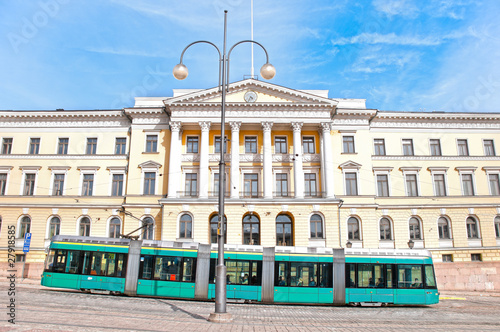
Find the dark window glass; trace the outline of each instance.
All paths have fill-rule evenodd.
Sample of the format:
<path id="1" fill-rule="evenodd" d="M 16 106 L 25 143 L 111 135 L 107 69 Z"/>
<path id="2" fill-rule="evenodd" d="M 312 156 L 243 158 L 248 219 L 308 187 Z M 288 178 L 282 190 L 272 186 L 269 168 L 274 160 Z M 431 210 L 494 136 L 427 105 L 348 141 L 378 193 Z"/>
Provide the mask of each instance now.
<path id="1" fill-rule="evenodd" d="M 115 154 L 121 155 L 126 154 L 126 138 L 116 138 L 115 145 Z"/>
<path id="2" fill-rule="evenodd" d="M 213 215 L 210 220 L 210 243 L 218 243 L 218 226 L 219 216 L 217 215 Z M 224 219 L 224 243 L 227 243 L 227 220 L 225 216 Z"/>
<path id="3" fill-rule="evenodd" d="M 293 246 L 293 227 L 291 218 L 287 215 L 282 214 L 277 216 L 276 221 L 276 245 L 281 246 Z"/>
<path id="4" fill-rule="evenodd" d="M 306 154 L 313 154 L 315 153 L 314 138 L 315 137 L 302 137 L 303 149 L 303 153 Z"/>
<path id="5" fill-rule="evenodd" d="M 142 229 L 143 239 L 148 240 L 154 240 L 154 219 L 150 217 L 145 217 L 142 222 L 145 227 Z"/>
<path id="6" fill-rule="evenodd" d="M 500 195 L 500 180 L 499 182 L 500 175 L 498 174 L 489 174 L 489 176 L 488 176 L 491 194 L 492 195 L 496 196 Z"/>
<path id="7" fill-rule="evenodd" d="M 420 223 L 418 219 L 414 217 L 411 217 L 409 223 L 409 231 L 410 239 L 416 239 L 420 240 L 421 238 L 421 234 Z"/>
<path id="8" fill-rule="evenodd" d="M 84 174 L 83 177 L 82 196 L 92 196 L 93 194 L 93 188 L 94 174 Z"/>
<path id="9" fill-rule="evenodd" d="M 180 219 L 180 238 L 192 238 L 192 217 L 188 214 L 183 214 Z"/>
<path id="10" fill-rule="evenodd" d="M 26 233 L 30 233 L 31 225 L 31 221 L 30 217 L 26 216 L 24 216 L 21 221 L 21 229 L 19 235 L 20 238 L 24 238 L 24 237 Z"/>
<path id="11" fill-rule="evenodd" d="M 87 138 L 87 141 L 86 154 L 91 155 L 92 155 L 96 154 L 97 144 L 97 138 Z"/>
<path id="12" fill-rule="evenodd" d="M 154 195 L 155 193 L 155 187 L 156 173 L 154 172 L 145 172 L 144 175 L 144 195 Z"/>
<path id="13" fill-rule="evenodd" d="M 276 136 L 275 139 L 275 153 L 278 154 L 287 154 L 288 152 L 287 146 L 286 137 L 280 137 Z"/>
<path id="14" fill-rule="evenodd" d="M 430 139 L 430 151 L 432 156 L 440 156 L 442 155 L 441 150 L 440 140 L 438 139 Z"/>
<path id="15" fill-rule="evenodd" d="M 388 175 L 382 174 L 378 174 L 377 177 L 377 195 L 381 197 L 388 197 L 389 195 Z"/>
<path id="16" fill-rule="evenodd" d="M 413 144 L 413 140 L 411 139 L 404 139 L 402 140 L 403 148 L 403 155 L 408 156 L 412 156 L 414 155 Z"/>
<path id="17" fill-rule="evenodd" d="M 343 136 L 343 153 L 355 153 L 354 140 L 354 136 Z"/>
<path id="18" fill-rule="evenodd" d="M 461 177 L 462 181 L 463 193 L 464 196 L 473 196 L 475 193 L 474 194 L 473 178 L 472 174 L 462 174 Z"/>
<path id="19" fill-rule="evenodd" d="M 258 197 L 258 174 L 250 173 L 246 173 L 248 174 L 244 174 L 244 196 L 247 197 Z"/>
<path id="20" fill-rule="evenodd" d="M 123 195 L 123 191 L 124 175 L 122 174 L 113 174 L 112 191 L 112 196 L 121 196 Z"/>
<path id="21" fill-rule="evenodd" d="M 64 181 L 65 175 L 63 174 L 54 174 L 54 179 L 53 190 L 52 194 L 55 196 L 61 196 L 63 195 L 64 185 Z"/>
<path id="22" fill-rule="evenodd" d="M 359 222 L 357 218 L 351 217 L 348 220 L 348 239 L 351 240 L 360 240 L 360 231 Z"/>
<path id="23" fill-rule="evenodd" d="M 252 214 L 248 214 L 243 219 L 243 244 L 252 245 L 260 245 L 260 221 L 258 217 Z"/>
<path id="24" fill-rule="evenodd" d="M 188 136 L 187 139 L 186 148 L 186 152 L 189 153 L 199 153 L 199 146 L 198 137 L 196 137 Z"/>
<path id="25" fill-rule="evenodd" d="M 323 238 L 323 220 L 321 216 L 317 214 L 312 214 L 310 220 L 310 227 L 311 235 L 310 233 L 311 238 Z"/>
<path id="26" fill-rule="evenodd" d="M 284 173 L 276 173 L 276 196 L 288 196 L 288 174 Z"/>
<path id="27" fill-rule="evenodd" d="M 24 190 L 23 194 L 26 196 L 32 196 L 34 195 L 35 187 L 36 174 L 28 173 L 26 173 L 25 176 L 25 181 Z"/>
<path id="28" fill-rule="evenodd" d="M 90 229 L 91 223 L 89 218 L 87 217 L 82 217 L 80 221 L 79 230 L 79 236 L 90 236 Z"/>
<path id="29" fill-rule="evenodd" d="M 461 156 L 469 156 L 468 143 L 466 139 L 461 139 L 457 140 L 458 151 L 458 155 Z"/>
<path id="30" fill-rule="evenodd" d="M 109 225 L 109 237 L 112 238 L 120 238 L 121 227 L 121 223 L 120 219 L 116 218 L 112 218 Z"/>
<path id="31" fill-rule="evenodd" d="M 6 195 L 6 190 L 7 178 L 7 174 L 5 173 L 0 173 L 0 196 Z"/>
<path id="32" fill-rule="evenodd" d="M 198 195 L 197 188 L 197 173 L 186 173 L 185 190 L 185 195 L 188 196 L 194 197 Z"/>
<path id="33" fill-rule="evenodd" d="M 345 173 L 346 193 L 346 195 L 351 196 L 358 195 L 357 186 L 357 174 L 355 173 Z"/>
<path id="34" fill-rule="evenodd" d="M 39 154 L 40 144 L 40 138 L 31 138 L 30 141 L 29 154 Z"/>
<path id="35" fill-rule="evenodd" d="M 467 235 L 469 239 L 475 239 L 479 238 L 478 223 L 476 219 L 472 217 L 468 217 L 466 222 L 467 230 Z"/>
<path id="36" fill-rule="evenodd" d="M 257 153 L 257 137 L 253 136 L 251 137 L 245 137 L 245 153 Z"/>
<path id="37" fill-rule="evenodd" d="M 495 156 L 495 152 L 493 140 L 485 140 L 483 141 L 484 145 L 484 151 L 486 156 Z"/>
<path id="38" fill-rule="evenodd" d="M 405 176 L 406 180 L 406 184 L 407 196 L 414 197 L 414 196 L 418 196 L 417 175 L 415 174 L 408 174 Z"/>
<path id="39" fill-rule="evenodd" d="M 11 154 L 12 152 L 12 150 L 13 138 L 3 138 L 2 141 L 2 149 L 1 153 L 4 154 Z"/>
<path id="40" fill-rule="evenodd" d="M 433 179 L 434 177 L 434 183 L 435 195 L 438 196 L 446 196 L 445 176 L 444 174 L 434 174 Z"/>
<path id="41" fill-rule="evenodd" d="M 398 265 L 398 288 L 423 288 L 422 269 L 422 265 L 413 265 L 407 264 L 409 265 Z"/>
<path id="42" fill-rule="evenodd" d="M 382 218 L 380 221 L 380 240 L 390 240 L 392 239 L 391 230 L 391 222 L 386 218 Z"/>
<path id="43" fill-rule="evenodd" d="M 147 135 L 146 138 L 146 152 L 157 152 L 158 136 L 156 135 Z"/>
<path id="44" fill-rule="evenodd" d="M 444 217 L 440 217 L 438 220 L 438 226 L 439 238 L 442 239 L 451 239 L 451 234 L 448 220 Z"/>
<path id="45" fill-rule="evenodd" d="M 64 155 L 62 154 L 68 154 L 68 150 L 69 138 L 59 138 L 58 147 L 58 154 Z"/>
<path id="46" fill-rule="evenodd" d="M 386 155 L 385 146 L 385 140 L 383 139 L 374 139 L 374 149 L 375 155 L 379 156 L 383 156 Z"/>
<path id="47" fill-rule="evenodd" d="M 305 184 L 305 196 L 309 196 L 313 197 L 317 196 L 317 189 L 316 174 L 314 173 L 306 173 L 304 174 Z"/>
<path id="48" fill-rule="evenodd" d="M 49 224 L 49 237 L 47 238 L 51 239 L 53 236 L 58 235 L 59 235 L 60 231 L 61 222 L 59 218 L 57 217 L 52 217 Z"/>
<path id="49" fill-rule="evenodd" d="M 214 145 L 214 153 L 219 153 L 221 152 L 220 147 L 221 149 L 221 137 L 219 136 L 215 136 Z M 227 153 L 227 136 L 226 139 L 224 141 L 224 153 Z"/>

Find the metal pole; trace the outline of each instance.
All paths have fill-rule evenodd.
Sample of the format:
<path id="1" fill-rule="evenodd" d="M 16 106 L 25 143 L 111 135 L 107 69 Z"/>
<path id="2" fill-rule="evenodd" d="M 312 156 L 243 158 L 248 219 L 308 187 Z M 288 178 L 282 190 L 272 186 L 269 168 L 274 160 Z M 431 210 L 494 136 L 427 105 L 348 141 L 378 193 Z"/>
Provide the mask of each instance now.
<path id="1" fill-rule="evenodd" d="M 227 15 L 227 9 L 224 13 L 224 35 L 223 44 L 222 67 L 222 89 L 221 112 L 221 144 L 219 170 L 219 212 L 218 243 L 218 259 L 216 283 L 215 298 L 215 313 L 226 313 L 226 279 L 227 269 L 224 263 L 224 237 L 225 231 L 224 227 L 225 223 L 224 218 L 224 203 L 225 163 L 224 157 L 225 149 L 225 109 L 226 87 L 226 69 L 227 65 L 226 52 Z"/>

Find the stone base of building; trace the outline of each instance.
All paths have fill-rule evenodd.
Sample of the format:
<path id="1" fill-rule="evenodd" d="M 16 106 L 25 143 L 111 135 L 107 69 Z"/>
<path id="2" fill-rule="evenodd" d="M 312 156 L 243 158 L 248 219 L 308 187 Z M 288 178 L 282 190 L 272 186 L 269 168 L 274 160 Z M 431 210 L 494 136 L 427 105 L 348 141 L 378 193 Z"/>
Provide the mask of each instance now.
<path id="1" fill-rule="evenodd" d="M 439 291 L 470 291 L 493 292 L 500 292 L 500 280 L 499 276 L 500 270 L 500 261 L 493 261 L 491 262 L 461 262 L 439 263 L 434 264 L 437 282 Z"/>
<path id="2" fill-rule="evenodd" d="M 40 279 L 43 272 L 44 267 L 44 263 L 32 263 L 34 262 L 25 263 L 24 270 L 24 276 L 23 273 L 23 262 L 17 262 L 13 270 L 8 263 L 2 262 L 0 264 L 0 277 L 2 279 L 12 273 L 7 271 L 16 270 L 16 278 Z"/>

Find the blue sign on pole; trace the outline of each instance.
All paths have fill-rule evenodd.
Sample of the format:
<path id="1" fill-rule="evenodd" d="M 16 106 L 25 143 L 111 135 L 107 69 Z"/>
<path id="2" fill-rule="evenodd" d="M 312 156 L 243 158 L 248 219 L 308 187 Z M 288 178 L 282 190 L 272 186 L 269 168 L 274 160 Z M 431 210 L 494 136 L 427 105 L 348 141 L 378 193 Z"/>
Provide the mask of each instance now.
<path id="1" fill-rule="evenodd" d="M 29 252 L 30 245 L 32 233 L 26 233 L 24 239 L 23 252 L 25 253 Z"/>

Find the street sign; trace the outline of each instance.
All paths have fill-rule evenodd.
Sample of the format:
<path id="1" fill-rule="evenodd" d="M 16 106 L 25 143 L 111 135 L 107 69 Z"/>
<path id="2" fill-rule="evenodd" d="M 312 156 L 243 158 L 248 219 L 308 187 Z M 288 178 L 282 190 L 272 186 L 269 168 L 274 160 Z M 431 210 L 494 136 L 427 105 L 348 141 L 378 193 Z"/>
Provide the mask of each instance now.
<path id="1" fill-rule="evenodd" d="M 25 253 L 29 252 L 30 245 L 32 233 L 26 233 L 24 239 L 23 252 Z"/>

